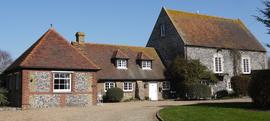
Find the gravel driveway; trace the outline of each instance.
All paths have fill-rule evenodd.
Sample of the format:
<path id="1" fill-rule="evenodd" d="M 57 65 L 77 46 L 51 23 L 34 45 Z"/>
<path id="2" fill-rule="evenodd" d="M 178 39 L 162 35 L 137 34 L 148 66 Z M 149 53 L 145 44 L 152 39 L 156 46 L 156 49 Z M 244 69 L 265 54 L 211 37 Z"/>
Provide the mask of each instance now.
<path id="1" fill-rule="evenodd" d="M 77 107 L 52 108 L 21 111 L 4 111 L 0 112 L 0 121 L 155 121 L 155 113 L 160 109 L 167 106 L 178 105 L 183 105 L 208 102 L 210 103 L 213 102 L 249 102 L 251 99 L 231 99 L 229 100 L 204 101 L 158 101 L 154 102 L 146 101 L 131 102 L 115 103 L 107 103 L 102 106 Z"/>

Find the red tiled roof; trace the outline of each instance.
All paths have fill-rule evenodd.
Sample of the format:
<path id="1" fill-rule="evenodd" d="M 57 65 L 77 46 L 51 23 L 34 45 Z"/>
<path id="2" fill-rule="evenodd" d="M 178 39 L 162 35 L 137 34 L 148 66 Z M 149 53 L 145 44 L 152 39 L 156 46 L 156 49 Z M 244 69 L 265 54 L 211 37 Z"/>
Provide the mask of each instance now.
<path id="1" fill-rule="evenodd" d="M 78 51 L 65 39 L 53 29 L 49 29 L 44 35 L 25 52 L 9 67 L 8 67 L 6 71 L 10 71 L 15 69 L 22 68 L 44 69 L 70 69 L 70 70 L 74 69 L 79 70 L 97 70 L 99 67 L 94 64 L 90 59 L 86 57 Z"/>
<path id="2" fill-rule="evenodd" d="M 201 46 L 208 47 L 223 48 L 238 49 L 256 51 L 266 51 L 265 49 L 252 34 L 239 19 L 235 20 L 218 17 L 211 16 L 185 12 L 173 10 L 165 9 L 165 10 L 175 27 L 181 37 L 186 45 Z"/>
<path id="3" fill-rule="evenodd" d="M 129 57 L 119 49 L 116 50 L 116 52 L 115 50 L 112 58 L 126 59 L 130 58 Z"/>
<path id="4" fill-rule="evenodd" d="M 74 46 L 83 53 L 101 68 L 101 70 L 97 72 L 97 77 L 98 79 L 107 80 L 105 79 L 114 80 L 133 80 L 137 79 L 146 80 L 161 80 L 165 79 L 164 73 L 165 69 L 165 68 L 160 59 L 154 48 L 144 47 L 127 46 L 115 45 L 98 44 L 86 43 L 83 44 L 73 43 Z M 118 50 L 121 50 L 122 53 L 126 54 L 127 57 L 129 57 L 128 64 L 128 69 L 116 69 L 115 65 L 114 59 L 112 59 L 112 55 L 114 55 L 114 52 Z M 138 54 L 140 53 L 142 52 L 148 55 L 149 57 L 154 59 L 152 62 L 152 70 L 142 70 L 137 59 Z"/>
<path id="5" fill-rule="evenodd" d="M 147 54 L 143 52 L 139 52 L 137 58 L 139 60 L 153 60 L 153 58 L 148 55 Z"/>

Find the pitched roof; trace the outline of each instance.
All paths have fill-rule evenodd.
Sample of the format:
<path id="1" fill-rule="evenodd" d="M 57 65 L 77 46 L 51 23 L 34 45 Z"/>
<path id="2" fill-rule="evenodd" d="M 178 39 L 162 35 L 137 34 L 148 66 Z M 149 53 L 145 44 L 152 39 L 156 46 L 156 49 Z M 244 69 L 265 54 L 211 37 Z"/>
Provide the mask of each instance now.
<path id="1" fill-rule="evenodd" d="M 256 51 L 266 51 L 265 49 L 252 34 L 239 19 L 235 20 L 212 16 L 184 12 L 175 10 L 165 9 L 166 12 L 169 17 L 174 25 L 177 31 L 183 40 L 186 45 L 201 46 L 207 47 L 222 48 L 236 49 Z"/>
<path id="2" fill-rule="evenodd" d="M 160 80 L 165 79 L 164 73 L 165 69 L 159 57 L 154 48 L 145 47 L 125 46 L 117 45 L 97 44 L 87 43 L 81 44 L 77 44 L 73 43 L 74 46 L 84 53 L 87 57 L 92 59 L 94 63 L 96 63 L 100 68 L 101 66 L 101 70 L 97 72 L 97 78 L 100 79 L 104 80 L 108 79 L 113 80 L 119 79 L 120 80 L 131 80 L 135 79 L 150 80 Z M 121 52 L 125 53 L 128 58 L 129 56 L 128 65 L 128 69 L 117 69 L 115 66 L 115 60 L 111 58 L 115 51 L 118 51 L 116 50 L 121 50 Z M 137 57 L 140 52 L 142 52 L 148 55 L 155 60 L 152 61 L 152 70 L 142 70 L 137 59 Z"/>
<path id="3" fill-rule="evenodd" d="M 73 47 L 71 44 L 58 33 L 53 29 L 49 29 L 43 36 L 28 49 L 12 64 L 8 67 L 6 71 L 10 71 L 15 69 L 22 68 L 44 69 L 68 69 L 73 70 L 71 69 L 86 70 L 95 70 L 99 68 L 90 60 L 90 58 L 87 58 Z"/>
<path id="4" fill-rule="evenodd" d="M 130 58 L 129 57 L 119 49 L 118 49 L 116 50 L 115 50 L 112 58 L 126 59 Z"/>
<path id="5" fill-rule="evenodd" d="M 139 60 L 152 60 L 154 59 L 147 54 L 143 52 L 139 52 L 137 58 Z"/>

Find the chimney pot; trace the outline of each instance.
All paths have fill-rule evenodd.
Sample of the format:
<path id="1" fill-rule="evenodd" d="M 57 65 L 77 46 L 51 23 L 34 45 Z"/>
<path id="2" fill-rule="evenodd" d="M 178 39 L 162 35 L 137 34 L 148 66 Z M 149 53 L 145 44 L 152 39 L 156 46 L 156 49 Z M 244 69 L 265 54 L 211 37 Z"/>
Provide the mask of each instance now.
<path id="1" fill-rule="evenodd" d="M 82 32 L 76 32 L 75 37 L 76 35 L 76 42 L 80 43 L 78 44 L 84 43 L 85 34 Z"/>

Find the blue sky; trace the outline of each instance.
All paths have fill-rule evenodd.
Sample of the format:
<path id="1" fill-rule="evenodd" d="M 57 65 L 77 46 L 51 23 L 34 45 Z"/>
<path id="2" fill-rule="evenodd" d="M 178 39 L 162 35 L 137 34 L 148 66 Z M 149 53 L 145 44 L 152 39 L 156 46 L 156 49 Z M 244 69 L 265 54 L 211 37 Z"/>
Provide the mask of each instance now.
<path id="1" fill-rule="evenodd" d="M 75 40 L 75 32 L 80 31 L 85 32 L 87 42 L 131 45 L 144 46 L 147 42 L 160 11 L 163 6 L 167 8 L 192 12 L 198 11 L 203 14 L 218 16 L 236 19 L 241 19 L 262 44 L 269 42 L 270 35 L 265 34 L 267 31 L 263 24 L 257 22 L 252 15 L 259 15 L 257 8 L 262 8 L 264 7 L 261 0 L 105 0 L 45 0 L 41 1 L 35 0 L 3 0 L 0 4 L 0 40 L 1 44 L 0 49 L 10 52 L 14 60 L 36 41 L 42 34 L 48 30 L 51 24 L 53 24 L 54 28 L 67 39 L 71 41 Z"/>

